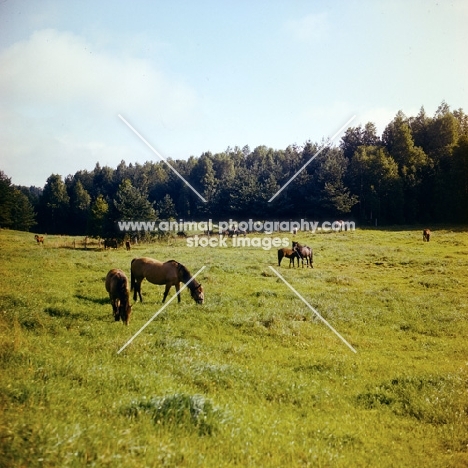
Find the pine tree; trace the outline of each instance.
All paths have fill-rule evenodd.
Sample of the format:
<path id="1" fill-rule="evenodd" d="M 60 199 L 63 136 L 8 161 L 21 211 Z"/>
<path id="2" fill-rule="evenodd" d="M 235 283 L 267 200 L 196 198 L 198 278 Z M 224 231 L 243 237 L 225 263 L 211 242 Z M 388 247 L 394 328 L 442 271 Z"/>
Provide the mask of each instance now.
<path id="1" fill-rule="evenodd" d="M 118 219 L 122 220 L 147 221 L 152 221 L 156 219 L 156 213 L 152 205 L 148 200 L 147 197 L 131 184 L 130 179 L 125 179 L 120 185 L 114 200 L 114 207 L 116 207 Z"/>
<path id="2" fill-rule="evenodd" d="M 107 234 L 107 230 L 109 210 L 109 205 L 101 194 L 100 194 L 91 206 L 89 216 L 89 233 L 91 236 L 104 238 Z"/>
<path id="3" fill-rule="evenodd" d="M 23 194 L 20 190 L 14 189 L 12 193 L 12 201 L 13 201 L 11 213 L 12 224 L 11 227 L 16 230 L 27 231 L 36 224 L 35 215 L 34 209 L 27 196 Z"/>
<path id="4" fill-rule="evenodd" d="M 42 228 L 45 232 L 58 233 L 66 233 L 69 229 L 68 223 L 69 205 L 70 200 L 64 183 L 60 175 L 54 174 L 48 178 L 39 202 Z"/>

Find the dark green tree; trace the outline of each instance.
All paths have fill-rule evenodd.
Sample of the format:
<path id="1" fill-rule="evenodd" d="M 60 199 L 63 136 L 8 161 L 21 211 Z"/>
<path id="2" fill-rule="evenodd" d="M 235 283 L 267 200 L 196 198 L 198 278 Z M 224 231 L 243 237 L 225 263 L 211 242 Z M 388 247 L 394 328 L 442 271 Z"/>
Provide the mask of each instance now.
<path id="1" fill-rule="evenodd" d="M 166 194 L 161 201 L 157 203 L 157 210 L 160 218 L 166 220 L 171 219 L 177 219 L 177 213 L 175 204 L 173 200 L 169 194 Z"/>
<path id="2" fill-rule="evenodd" d="M 376 218 L 382 223 L 398 223 L 403 221 L 403 192 L 401 179 L 398 173 L 398 167 L 394 159 L 390 156 L 385 148 L 360 146 L 354 154 L 350 164 L 350 170 L 353 192 L 359 196 L 359 213 L 362 221 L 367 220 L 373 223 Z"/>
<path id="3" fill-rule="evenodd" d="M 84 234 L 88 232 L 87 222 L 89 218 L 89 212 L 91 205 L 91 198 L 88 192 L 84 188 L 80 180 L 78 180 L 71 189 L 70 200 L 70 212 L 71 216 L 70 223 L 74 234 Z"/>
<path id="4" fill-rule="evenodd" d="M 11 185 L 11 179 L 6 176 L 3 171 L 0 171 L 0 227 L 9 228 L 19 230 L 27 231 L 36 224 L 34 208 L 26 195 L 19 189 Z"/>
<path id="5" fill-rule="evenodd" d="M 467 223 L 468 221 L 468 136 L 463 135 L 459 140 L 453 151 L 453 159 L 450 173 L 451 189 L 450 187 L 451 201 L 451 205 L 453 208 L 453 212 L 451 221 Z"/>
<path id="6" fill-rule="evenodd" d="M 369 121 L 363 128 L 360 124 L 358 127 L 349 127 L 342 136 L 340 146 L 343 151 L 344 156 L 350 160 L 359 146 L 379 146 L 381 142 L 377 134 L 377 130 L 375 124 Z"/>
<path id="7" fill-rule="evenodd" d="M 0 227 L 4 227 L 8 228 L 12 226 L 12 221 L 11 214 L 14 201 L 13 200 L 12 192 L 11 179 L 7 177 L 3 171 L 0 171 Z"/>
<path id="8" fill-rule="evenodd" d="M 13 201 L 11 213 L 11 218 L 12 222 L 11 227 L 14 229 L 24 231 L 29 231 L 31 227 L 36 226 L 35 213 L 33 207 L 28 198 L 24 193 L 17 189 L 13 189 L 12 196 L 12 201 Z"/>
<path id="9" fill-rule="evenodd" d="M 147 197 L 131 184 L 130 179 L 125 179 L 119 186 L 114 202 L 114 206 L 117 212 L 117 220 L 152 221 L 156 219 L 156 213 L 152 205 L 148 200 Z"/>
<path id="10" fill-rule="evenodd" d="M 321 208 L 322 216 L 337 216 L 350 213 L 353 206 L 357 204 L 358 200 L 357 195 L 352 195 L 349 189 L 345 184 L 345 177 L 349 163 L 340 149 L 336 148 L 327 148 L 320 156 L 320 163 L 316 170 L 315 175 L 320 193 L 319 199 Z"/>
<path id="11" fill-rule="evenodd" d="M 54 174 L 48 178 L 45 186 L 39 201 L 41 226 L 43 231 L 51 233 L 65 233 L 69 232 L 68 218 L 70 206 L 70 199 L 67 192 L 65 184 L 60 175 Z"/>
<path id="12" fill-rule="evenodd" d="M 94 237 L 98 237 L 103 238 L 109 236 L 108 232 L 111 231 L 110 234 L 112 234 L 111 225 L 109 218 L 109 206 L 107 202 L 102 195 L 99 195 L 95 201 L 91 205 L 89 216 L 88 229 L 89 227 L 89 234 Z"/>

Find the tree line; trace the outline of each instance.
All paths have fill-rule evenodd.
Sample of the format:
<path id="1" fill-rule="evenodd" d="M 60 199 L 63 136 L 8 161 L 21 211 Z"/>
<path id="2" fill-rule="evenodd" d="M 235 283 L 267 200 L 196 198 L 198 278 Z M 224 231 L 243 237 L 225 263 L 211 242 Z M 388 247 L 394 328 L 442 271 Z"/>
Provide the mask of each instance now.
<path id="1" fill-rule="evenodd" d="M 162 161 L 127 165 L 123 160 L 115 169 L 97 164 L 92 171 L 81 170 L 64 178 L 56 174 L 51 174 L 43 188 L 14 186 L 4 173 L 0 171 L 0 226 L 20 230 L 34 229 L 42 233 L 100 236 L 119 236 L 115 223 L 120 220 L 155 221 L 165 219 L 203 220 L 254 219 L 286 220 L 303 218 L 317 220 L 352 219 L 359 223 L 380 225 L 430 223 L 468 223 L 468 116 L 460 109 L 454 111 L 443 101 L 433 116 L 428 116 L 423 107 L 416 116 L 408 117 L 400 110 L 379 137 L 373 123 L 348 128 L 337 146 L 308 141 L 303 146 L 291 145 L 281 151 L 261 145 L 252 151 L 248 146 L 231 148 L 221 153 L 206 152 L 197 158 L 192 156 L 186 160 L 168 160 L 169 164 L 178 172 L 206 199 L 206 204 Z M 269 203 L 270 198 L 311 159 L 312 160 L 282 192 Z M 320 155 L 312 159 L 320 149 Z"/>

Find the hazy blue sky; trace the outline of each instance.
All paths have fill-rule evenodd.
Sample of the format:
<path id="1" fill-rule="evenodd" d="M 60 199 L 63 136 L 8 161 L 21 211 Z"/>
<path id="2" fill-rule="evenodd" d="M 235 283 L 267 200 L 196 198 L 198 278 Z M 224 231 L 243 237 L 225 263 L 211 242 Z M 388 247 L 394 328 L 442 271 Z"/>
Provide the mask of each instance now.
<path id="1" fill-rule="evenodd" d="M 465 0 L 447 1 L 241 1 L 168 1 L 106 1 L 4 0 L 0 2 L 0 168 L 17 184 L 43 186 L 52 172 L 65 176 L 81 169 L 92 169 L 97 162 L 114 167 L 123 159 L 128 163 L 158 159 L 117 117 L 120 113 L 165 157 L 176 159 L 200 155 L 203 151 L 222 152 L 228 147 L 264 145 L 279 149 L 311 140 L 318 142 L 334 134 L 352 115 L 357 114 L 352 126 L 373 121 L 380 132 L 399 110 L 414 116 L 422 105 L 431 116 L 442 101 L 468 112 L 468 61 L 465 54 L 468 41 L 468 4 Z"/>

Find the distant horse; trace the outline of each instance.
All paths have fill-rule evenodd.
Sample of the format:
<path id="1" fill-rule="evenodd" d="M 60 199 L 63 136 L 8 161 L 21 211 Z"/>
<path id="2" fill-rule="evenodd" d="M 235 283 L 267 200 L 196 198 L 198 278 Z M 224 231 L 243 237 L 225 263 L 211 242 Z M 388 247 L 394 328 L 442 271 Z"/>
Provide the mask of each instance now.
<path id="1" fill-rule="evenodd" d="M 247 231 L 243 229 L 235 228 L 233 229 L 227 229 L 221 232 L 220 234 L 221 234 L 224 236 L 232 237 L 237 236 L 242 236 L 246 237 L 247 233 Z"/>
<path id="2" fill-rule="evenodd" d="M 42 236 L 35 235 L 34 237 L 38 244 L 42 243 L 43 245 L 44 243 L 44 237 Z"/>
<path id="3" fill-rule="evenodd" d="M 431 233 L 432 232 L 428 229 L 424 229 L 423 232 L 423 241 L 428 242 L 429 242 Z"/>
<path id="4" fill-rule="evenodd" d="M 177 237 L 182 238 L 186 238 L 187 236 L 188 235 L 184 232 L 182 231 L 178 231 L 180 232 L 177 232 Z"/>
<path id="5" fill-rule="evenodd" d="M 118 248 L 118 244 L 116 239 L 115 238 L 113 239 L 105 239 L 104 242 L 104 249 L 111 248 L 117 249 Z"/>
<path id="6" fill-rule="evenodd" d="M 131 288 L 134 292 L 134 301 L 137 301 L 137 292 L 142 302 L 141 289 L 141 282 L 146 278 L 150 283 L 158 285 L 166 285 L 162 302 L 164 303 L 171 287 L 174 286 L 178 294 L 180 289 L 180 282 L 188 283 L 188 287 L 191 293 L 192 298 L 199 304 L 203 304 L 204 300 L 204 294 L 203 287 L 194 278 L 191 282 L 192 276 L 186 267 L 175 260 L 171 260 L 164 263 L 147 257 L 133 259 L 131 263 Z M 179 293 L 178 302 L 182 301 Z"/>
<path id="7" fill-rule="evenodd" d="M 284 257 L 290 258 L 290 262 L 289 267 L 291 267 L 291 263 L 292 263 L 294 268 L 294 259 L 298 258 L 297 259 L 298 267 L 299 265 L 299 256 L 298 252 L 288 248 L 283 248 L 278 250 L 278 266 L 280 266 L 281 262 Z"/>
<path id="8" fill-rule="evenodd" d="M 125 242 L 126 249 L 127 251 L 131 250 L 131 244 L 129 240 L 128 240 L 126 241 Z"/>
<path id="9" fill-rule="evenodd" d="M 303 246 L 297 242 L 292 242 L 292 245 L 293 251 L 297 252 L 297 253 L 300 259 L 301 257 L 302 263 L 302 267 L 304 267 L 304 258 L 306 261 L 306 266 L 309 267 L 313 268 L 313 252 L 311 248 L 307 246 Z"/>
<path id="10" fill-rule="evenodd" d="M 105 284 L 106 289 L 109 294 L 113 310 L 115 321 L 119 321 L 121 319 L 124 324 L 128 325 L 131 313 L 131 306 L 129 300 L 128 280 L 124 272 L 119 269 L 112 269 L 107 273 Z"/>
<path id="11" fill-rule="evenodd" d="M 243 235 L 245 238 L 247 234 L 247 231 L 243 229 L 236 228 L 234 231 L 234 234 L 238 236 Z"/>

